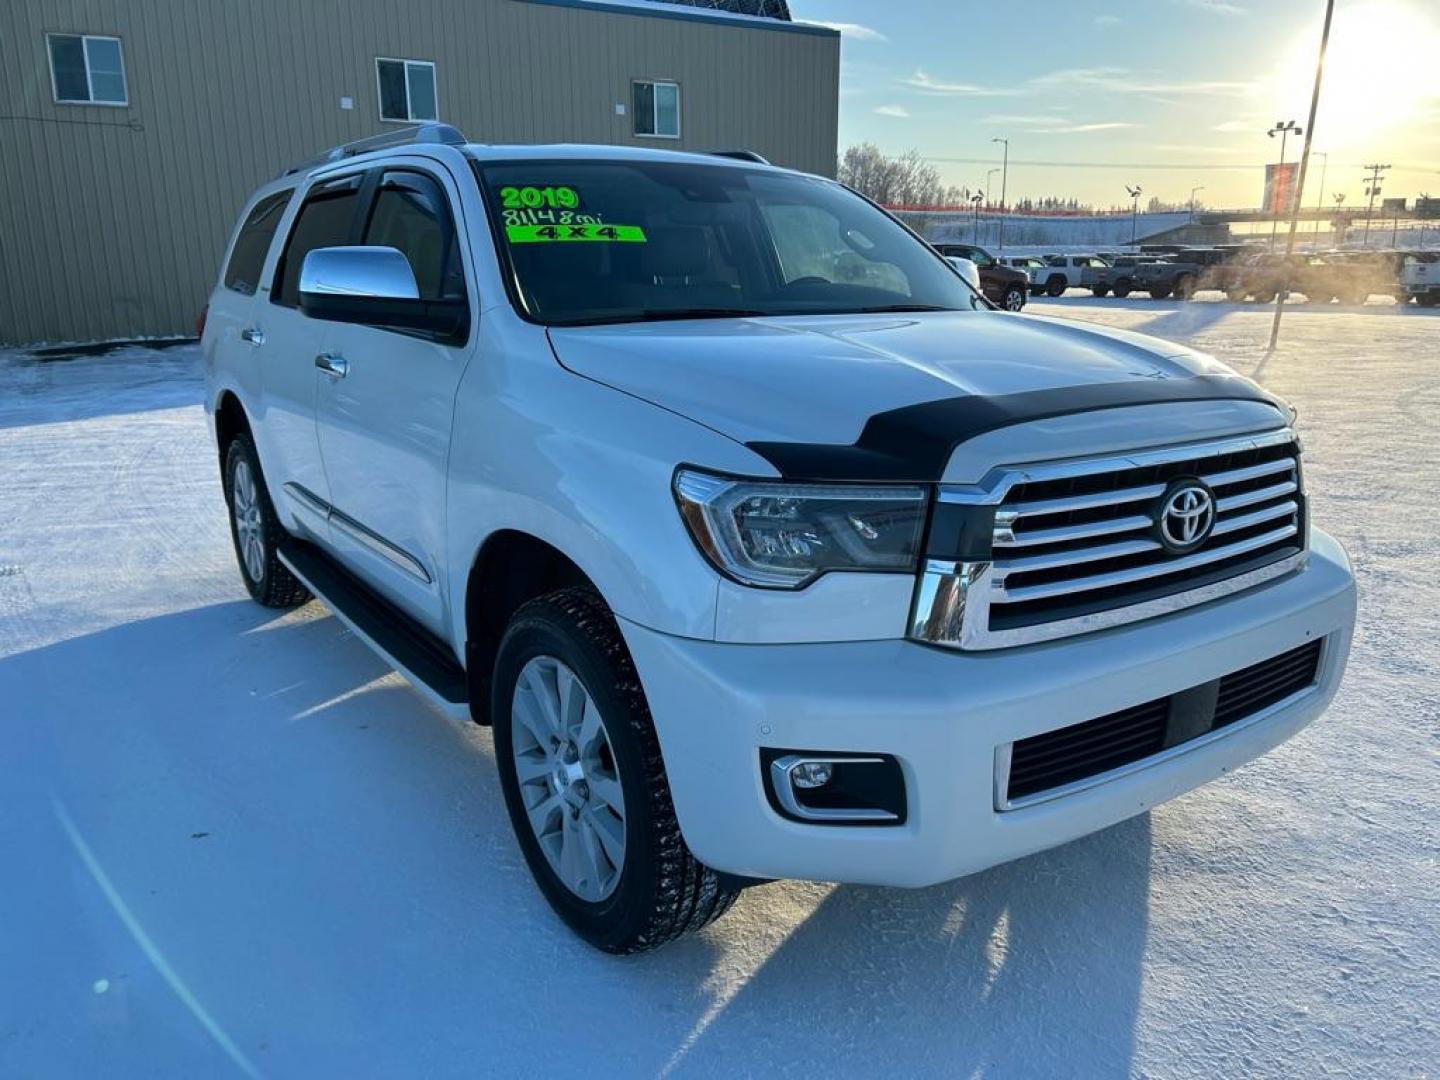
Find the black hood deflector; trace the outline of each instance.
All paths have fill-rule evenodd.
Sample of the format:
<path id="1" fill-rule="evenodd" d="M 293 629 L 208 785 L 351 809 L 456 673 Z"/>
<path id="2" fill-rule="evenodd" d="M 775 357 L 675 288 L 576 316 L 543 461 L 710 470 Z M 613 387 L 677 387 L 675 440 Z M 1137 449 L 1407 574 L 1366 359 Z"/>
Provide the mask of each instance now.
<path id="1" fill-rule="evenodd" d="M 1253 401 L 1272 406 L 1285 421 L 1291 416 L 1288 407 L 1249 380 L 1235 375 L 1206 375 L 1180 379 L 1144 379 L 1027 391 L 999 396 L 962 396 L 914 404 L 872 415 L 853 445 L 763 441 L 745 444 L 771 463 L 786 479 L 822 481 L 938 482 L 956 448 L 975 437 L 1009 426 L 1093 410 L 1166 403 L 1220 400 Z"/>

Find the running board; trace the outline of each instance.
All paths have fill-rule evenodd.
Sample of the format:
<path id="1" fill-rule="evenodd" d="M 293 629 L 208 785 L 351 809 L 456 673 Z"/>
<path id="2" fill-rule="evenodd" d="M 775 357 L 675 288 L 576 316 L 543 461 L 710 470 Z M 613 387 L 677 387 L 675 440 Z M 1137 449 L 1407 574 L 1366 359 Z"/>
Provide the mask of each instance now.
<path id="1" fill-rule="evenodd" d="M 364 584 L 315 545 L 292 537 L 282 542 L 277 553 L 280 561 L 360 639 L 410 682 L 436 709 L 455 720 L 470 720 L 467 675 L 444 642 Z"/>

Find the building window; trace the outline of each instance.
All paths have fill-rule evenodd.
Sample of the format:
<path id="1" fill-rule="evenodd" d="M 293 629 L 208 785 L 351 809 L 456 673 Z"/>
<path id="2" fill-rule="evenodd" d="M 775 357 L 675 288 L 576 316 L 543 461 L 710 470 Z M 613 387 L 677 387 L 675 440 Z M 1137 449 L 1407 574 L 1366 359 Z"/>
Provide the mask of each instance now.
<path id="1" fill-rule="evenodd" d="M 397 59 L 377 58 L 376 65 L 381 120 L 400 122 L 433 121 L 438 119 L 435 66 L 433 62 Z"/>
<path id="2" fill-rule="evenodd" d="M 105 36 L 65 34 L 48 34 L 47 39 L 54 96 L 56 103 L 119 106 L 129 105 L 120 38 Z"/>
<path id="3" fill-rule="evenodd" d="M 680 124 L 679 85 L 674 82 L 645 80 L 637 80 L 632 85 L 634 135 L 643 137 L 680 138 Z"/>

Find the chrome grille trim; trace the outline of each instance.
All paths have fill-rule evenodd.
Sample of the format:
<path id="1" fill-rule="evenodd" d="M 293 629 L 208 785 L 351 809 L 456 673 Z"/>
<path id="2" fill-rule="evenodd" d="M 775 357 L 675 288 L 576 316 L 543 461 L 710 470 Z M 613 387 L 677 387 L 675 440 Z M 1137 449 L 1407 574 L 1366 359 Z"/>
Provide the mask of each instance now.
<path id="1" fill-rule="evenodd" d="M 932 549 L 922 570 L 913 601 L 911 637 L 951 648 L 986 650 L 1052 640 L 1163 615 L 1254 587 L 1301 568 L 1307 559 L 1299 440 L 1288 426 L 1263 433 L 1083 459 L 995 468 L 979 484 L 941 486 L 938 503 L 993 509 L 994 525 L 989 558 L 968 563 Z M 1155 559 L 1165 551 L 1152 531 L 1151 509 L 1143 503 L 1159 498 L 1171 481 L 1161 469 L 1162 482 L 1131 483 L 1111 491 L 1084 491 L 1104 483 L 1103 474 L 1195 462 L 1193 473 L 1215 490 L 1216 524 L 1204 546 L 1192 553 Z M 1018 486 L 1084 479 L 1077 493 L 1055 497 L 1005 501 Z M 1232 468 L 1205 459 L 1232 457 L 1281 446 L 1294 448 L 1278 458 Z M 1184 574 L 1198 582 L 1192 589 L 1174 581 L 1175 592 L 1156 596 L 1173 574 Z M 1214 580 L 1230 559 L 1236 562 L 1233 575 Z M 1127 590 L 1107 607 L 1105 590 Z M 1044 515 L 1067 514 L 1073 519 L 1047 523 Z M 1225 489 L 1244 484 L 1254 488 L 1227 494 Z M 1117 559 L 1114 569 L 1092 565 Z M 1214 541 L 1238 533 L 1229 543 Z M 1055 618 L 1044 617 L 1053 605 Z"/>
<path id="2" fill-rule="evenodd" d="M 1145 579 L 1162 576 L 1255 551 L 1296 534 L 1297 530 L 1292 524 L 1241 542 L 1130 570 L 1075 578 L 1055 584 L 1014 588 L 1007 588 L 1002 577 L 992 583 L 992 603 L 1015 603 L 1101 589 Z"/>

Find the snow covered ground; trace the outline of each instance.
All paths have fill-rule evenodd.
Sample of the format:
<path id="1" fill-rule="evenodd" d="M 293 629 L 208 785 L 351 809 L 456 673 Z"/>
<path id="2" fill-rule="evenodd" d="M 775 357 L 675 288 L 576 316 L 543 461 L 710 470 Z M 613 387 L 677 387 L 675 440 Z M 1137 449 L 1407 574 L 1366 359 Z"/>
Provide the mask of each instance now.
<path id="1" fill-rule="evenodd" d="M 1350 547 L 1361 585 L 1361 620 L 1348 677 L 1332 712 L 1271 756 L 1209 787 L 1101 834 L 949 885 L 916 892 L 784 883 L 753 889 L 707 934 L 646 957 L 616 961 L 578 944 L 538 897 L 508 831 L 486 731 L 443 722 L 316 604 L 279 618 L 245 599 L 229 548 L 193 347 L 46 362 L 0 353 L 0 1076 L 627 1076 L 1408 1077 L 1440 1074 L 1440 425 L 1440 313 L 1380 304 L 1290 310 L 1282 352 L 1261 363 L 1269 313 L 1247 304 L 1096 300 L 1076 295 L 1030 308 L 1145 330 L 1199 345 L 1258 377 L 1300 406 L 1315 515 Z"/>

